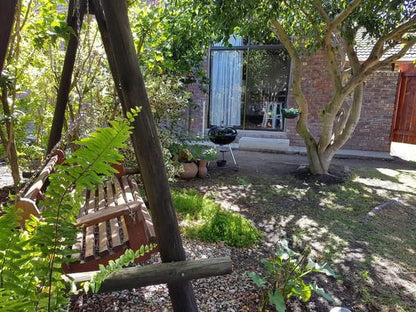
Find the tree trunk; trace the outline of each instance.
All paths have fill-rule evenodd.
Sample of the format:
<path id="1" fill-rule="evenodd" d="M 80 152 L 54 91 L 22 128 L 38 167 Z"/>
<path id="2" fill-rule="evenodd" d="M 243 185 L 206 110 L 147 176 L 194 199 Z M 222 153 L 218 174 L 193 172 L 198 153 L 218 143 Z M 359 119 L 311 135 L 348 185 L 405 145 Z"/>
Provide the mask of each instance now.
<path id="1" fill-rule="evenodd" d="M 3 146 L 4 146 L 9 163 L 14 184 L 17 191 L 20 181 L 20 175 L 18 161 L 18 156 L 15 142 L 15 138 L 12 113 L 11 115 L 8 101 L 7 86 L 4 85 L 2 88 L 1 101 L 2 103 L 4 116 L 3 116 L 6 129 L 6 134 L 1 130 L 1 137 Z"/>
<path id="2" fill-rule="evenodd" d="M 306 146 L 307 150 L 307 156 L 308 158 L 309 168 L 312 174 L 325 174 L 326 172 L 322 165 L 319 153 L 315 144 L 311 146 L 308 145 Z"/>
<path id="3" fill-rule="evenodd" d="M 0 3 L 0 76 L 2 71 L 5 58 L 7 52 L 8 44 L 10 36 L 14 21 L 17 0 L 2 0 Z"/>

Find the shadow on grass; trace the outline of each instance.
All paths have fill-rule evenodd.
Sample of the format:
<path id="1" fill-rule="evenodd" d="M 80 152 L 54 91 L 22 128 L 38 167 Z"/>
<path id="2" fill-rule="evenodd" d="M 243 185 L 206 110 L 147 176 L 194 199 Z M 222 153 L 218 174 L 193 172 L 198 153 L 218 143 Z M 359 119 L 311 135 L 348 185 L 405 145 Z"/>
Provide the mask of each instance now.
<path id="1" fill-rule="evenodd" d="M 253 220 L 265 234 L 268 241 L 273 244 L 284 236 L 292 240 L 294 246 L 300 249 L 310 246 L 315 250 L 316 257 L 336 264 L 344 279 L 344 283 L 335 283 L 331 285 L 333 293 L 344 303 L 358 311 L 412 311 L 411 307 L 416 306 L 416 261 L 416 198 L 415 193 L 416 171 L 397 169 L 360 168 L 354 171 L 353 175 L 343 183 L 335 184 L 326 184 L 318 181 L 297 179 L 291 174 L 274 177 L 242 176 L 237 173 L 232 173 L 220 179 L 214 184 L 204 189 L 215 200 L 231 207 Z M 394 198 L 397 199 L 365 222 L 367 214 L 375 207 Z"/>

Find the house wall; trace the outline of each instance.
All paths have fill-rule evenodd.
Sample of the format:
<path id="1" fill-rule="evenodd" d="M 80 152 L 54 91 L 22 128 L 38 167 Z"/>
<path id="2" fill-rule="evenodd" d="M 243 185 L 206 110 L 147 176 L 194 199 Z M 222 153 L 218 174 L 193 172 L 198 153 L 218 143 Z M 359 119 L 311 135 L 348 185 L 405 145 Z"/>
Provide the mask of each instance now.
<path id="1" fill-rule="evenodd" d="M 391 71 L 379 71 L 370 76 L 365 83 L 363 103 L 360 120 L 352 136 L 343 147 L 345 149 L 364 150 L 368 151 L 389 152 L 390 148 L 390 138 L 392 125 L 399 73 Z M 331 78 L 325 69 L 326 63 L 323 54 L 317 54 L 305 59 L 303 64 L 305 65 L 304 76 L 302 79 L 302 85 L 306 97 L 310 105 L 309 129 L 317 139 L 320 132 L 320 119 L 319 115 L 322 109 L 323 105 L 329 101 L 331 96 Z M 290 146 L 304 146 L 303 140 L 296 132 L 296 120 L 287 120 L 287 124 L 286 132 L 290 141 Z M 295 107 L 295 103 L 292 92 L 289 99 L 289 107 Z"/>
<path id="2" fill-rule="evenodd" d="M 416 68 L 415 64 L 412 63 L 414 62 L 401 62 L 403 63 L 398 63 L 396 67 L 398 67 L 400 71 L 401 72 L 414 73 L 416 72 Z"/>
<path id="3" fill-rule="evenodd" d="M 195 135 L 203 135 L 203 128 L 207 128 L 206 119 L 207 121 L 208 97 L 208 92 L 203 92 L 198 84 L 194 83 L 189 86 L 189 88 L 193 94 L 193 103 L 190 104 L 188 108 L 189 112 L 189 128 L 191 133 Z"/>
<path id="4" fill-rule="evenodd" d="M 399 73 L 391 71 L 379 71 L 370 76 L 366 81 L 365 86 L 363 104 L 360 121 L 350 140 L 344 145 L 344 149 L 364 150 L 369 151 L 389 152 L 390 148 L 390 139 Z M 306 97 L 310 105 L 309 128 L 312 133 L 318 138 L 321 129 L 320 120 L 320 112 L 325 104 L 330 100 L 332 92 L 332 83 L 329 74 L 325 69 L 326 63 L 323 53 L 319 53 L 308 57 L 303 60 L 304 68 L 302 82 L 302 86 Z M 190 108 L 190 122 L 189 127 L 192 133 L 197 134 L 202 134 L 203 124 L 207 128 L 206 122 L 208 114 L 208 94 L 202 92 L 197 85 L 192 85 L 191 89 L 194 93 L 194 99 L 195 107 Z M 287 137 L 290 141 L 290 146 L 304 146 L 303 140 L 296 132 L 296 119 L 286 120 L 285 128 Z M 292 92 L 290 90 L 289 97 L 288 107 L 296 107 Z M 205 110 L 202 109 L 205 102 Z"/>

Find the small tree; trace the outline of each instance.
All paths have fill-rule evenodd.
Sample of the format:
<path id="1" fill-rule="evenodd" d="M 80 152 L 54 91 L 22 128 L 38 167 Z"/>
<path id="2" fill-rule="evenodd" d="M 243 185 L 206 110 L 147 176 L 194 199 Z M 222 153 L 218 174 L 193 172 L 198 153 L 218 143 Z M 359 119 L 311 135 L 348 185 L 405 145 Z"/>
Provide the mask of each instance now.
<path id="1" fill-rule="evenodd" d="M 410 0 L 385 1 L 379 0 L 285 0 L 281 1 L 267 0 L 247 0 L 243 1 L 227 0 L 211 2 L 213 10 L 212 16 L 221 30 L 223 39 L 235 32 L 251 35 L 269 30 L 278 37 L 287 50 L 292 60 L 292 84 L 293 94 L 301 114 L 297 124 L 297 132 L 303 137 L 307 150 L 310 170 L 314 174 L 326 174 L 333 156 L 350 138 L 359 120 L 363 99 L 364 81 L 377 70 L 401 58 L 416 42 L 416 3 Z M 319 50 L 324 53 L 328 65 L 323 69 L 329 72 L 333 89 L 331 99 L 326 103 L 322 103 L 321 118 L 321 134 L 315 137 L 308 127 L 310 107 L 301 84 L 303 66 L 302 57 Z M 372 46 L 370 54 L 363 63 L 357 57 L 357 37 L 361 34 Z"/>

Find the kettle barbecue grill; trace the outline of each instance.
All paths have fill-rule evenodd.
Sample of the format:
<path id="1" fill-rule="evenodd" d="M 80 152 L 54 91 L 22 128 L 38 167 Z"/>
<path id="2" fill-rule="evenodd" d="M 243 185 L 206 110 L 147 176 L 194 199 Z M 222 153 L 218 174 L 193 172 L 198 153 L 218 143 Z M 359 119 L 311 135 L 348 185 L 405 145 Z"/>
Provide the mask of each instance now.
<path id="1" fill-rule="evenodd" d="M 215 144 L 221 146 L 219 147 L 228 145 L 229 150 L 230 152 L 235 166 L 237 166 L 237 164 L 230 144 L 234 141 L 237 135 L 238 134 L 236 129 L 232 127 L 228 127 L 212 126 L 208 132 L 208 136 L 211 141 Z M 224 153 L 227 151 L 219 149 L 222 154 L 222 160 L 217 160 L 217 165 L 219 166 L 223 166 L 227 163 L 224 157 Z"/>

